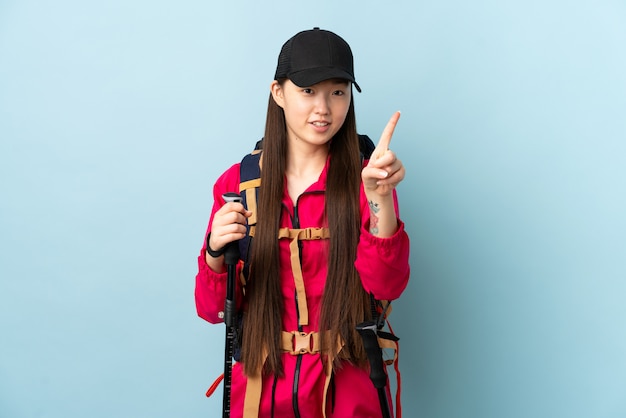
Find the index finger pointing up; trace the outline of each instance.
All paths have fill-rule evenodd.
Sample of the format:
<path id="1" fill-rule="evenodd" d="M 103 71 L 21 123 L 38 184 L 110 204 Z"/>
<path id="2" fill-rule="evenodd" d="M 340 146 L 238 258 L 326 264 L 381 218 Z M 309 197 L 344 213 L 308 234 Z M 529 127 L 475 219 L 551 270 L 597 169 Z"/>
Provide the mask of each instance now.
<path id="1" fill-rule="evenodd" d="M 398 111 L 393 114 L 382 133 L 378 143 L 375 150 L 373 154 L 378 157 L 385 153 L 388 148 L 394 131 L 398 121 L 400 117 L 400 112 Z"/>

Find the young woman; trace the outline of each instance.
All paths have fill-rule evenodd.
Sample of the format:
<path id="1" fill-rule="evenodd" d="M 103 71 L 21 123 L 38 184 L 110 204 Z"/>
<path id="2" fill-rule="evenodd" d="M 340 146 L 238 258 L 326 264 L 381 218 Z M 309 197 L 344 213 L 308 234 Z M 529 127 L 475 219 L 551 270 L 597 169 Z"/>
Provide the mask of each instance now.
<path id="1" fill-rule="evenodd" d="M 214 186 L 214 205 L 200 256 L 196 285 L 196 305 L 199 316 L 212 323 L 222 322 L 227 276 L 222 250 L 228 243 L 246 238 L 246 225 L 255 221 L 245 288 L 238 279 L 236 299 L 243 314 L 241 358 L 232 371 L 231 417 L 381 417 L 377 392 L 370 380 L 366 356 L 355 325 L 372 317 L 370 295 L 379 300 L 393 300 L 400 296 L 409 278 L 409 239 L 399 218 L 395 187 L 404 178 L 405 168 L 388 146 L 400 113 L 393 115 L 369 161 L 361 157 L 356 127 L 352 88 L 361 91 L 354 77 L 352 52 L 348 44 L 334 33 L 316 28 L 297 34 L 285 43 L 280 53 L 275 78 L 271 84 L 265 132 L 259 164 L 261 179 L 256 207 L 247 209 L 240 203 L 225 203 L 222 195 L 227 192 L 240 192 L 241 163 L 237 163 L 220 176 Z"/>

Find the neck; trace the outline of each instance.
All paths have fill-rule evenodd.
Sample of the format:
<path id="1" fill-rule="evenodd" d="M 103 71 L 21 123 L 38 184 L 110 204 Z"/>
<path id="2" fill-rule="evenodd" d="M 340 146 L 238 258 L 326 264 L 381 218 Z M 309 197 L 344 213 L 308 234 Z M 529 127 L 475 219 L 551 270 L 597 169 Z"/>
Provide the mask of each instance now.
<path id="1" fill-rule="evenodd" d="M 299 196 L 312 184 L 317 181 L 325 166 L 328 155 L 328 147 L 325 145 L 320 147 L 310 147 L 305 151 L 292 147 L 288 148 L 286 171 L 288 193 L 295 206 Z"/>
<path id="2" fill-rule="evenodd" d="M 287 176 L 300 177 L 319 176 L 326 162 L 329 152 L 328 145 L 313 147 L 304 147 L 290 144 L 287 153 L 287 159 L 286 172 Z"/>

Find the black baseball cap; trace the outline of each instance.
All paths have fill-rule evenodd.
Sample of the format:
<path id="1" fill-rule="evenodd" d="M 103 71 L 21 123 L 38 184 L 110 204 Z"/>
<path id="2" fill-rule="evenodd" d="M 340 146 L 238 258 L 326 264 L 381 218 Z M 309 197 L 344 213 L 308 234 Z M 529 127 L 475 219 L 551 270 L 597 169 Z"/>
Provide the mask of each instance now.
<path id="1" fill-rule="evenodd" d="M 332 32 L 315 27 L 314 29 L 300 32 L 295 35 L 284 44 L 281 50 L 274 79 L 278 80 L 287 78 L 300 87 L 307 87 L 329 79 L 335 78 L 348 80 L 353 83 L 357 91 L 361 93 L 361 89 L 354 79 L 353 56 L 349 45 L 344 39 Z"/>

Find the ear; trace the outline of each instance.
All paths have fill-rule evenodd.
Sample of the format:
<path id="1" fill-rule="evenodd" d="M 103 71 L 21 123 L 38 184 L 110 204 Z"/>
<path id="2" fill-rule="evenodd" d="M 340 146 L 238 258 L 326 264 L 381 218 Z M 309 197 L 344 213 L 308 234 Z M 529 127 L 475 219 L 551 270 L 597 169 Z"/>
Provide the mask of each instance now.
<path id="1" fill-rule="evenodd" d="M 274 80 L 271 84 L 270 86 L 270 90 L 273 98 L 279 107 L 284 108 L 284 90 L 280 83 L 278 81 Z"/>

